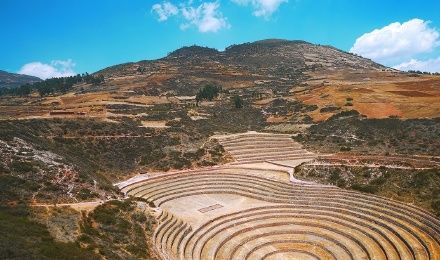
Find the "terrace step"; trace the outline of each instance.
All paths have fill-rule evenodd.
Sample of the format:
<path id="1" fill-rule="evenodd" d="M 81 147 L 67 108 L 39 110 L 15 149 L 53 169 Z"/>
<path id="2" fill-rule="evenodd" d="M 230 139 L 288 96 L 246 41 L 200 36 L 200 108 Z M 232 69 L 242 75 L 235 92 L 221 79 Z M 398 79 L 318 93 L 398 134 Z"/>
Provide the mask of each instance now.
<path id="1" fill-rule="evenodd" d="M 159 206 L 172 207 L 175 200 L 195 196 L 226 194 L 235 195 L 265 202 L 249 208 L 217 215 L 193 228 L 177 217 L 163 210 L 158 217 L 158 225 L 153 235 L 157 247 L 167 258 L 176 259 L 252 259 L 294 257 L 312 257 L 328 259 L 440 259 L 440 220 L 428 212 L 419 208 L 373 195 L 340 189 L 336 187 L 311 184 L 289 183 L 263 177 L 263 169 L 261 174 L 254 174 L 259 169 L 248 169 L 252 174 L 246 172 L 245 166 L 226 166 L 226 167 L 159 175 L 127 185 L 122 190 L 131 196 L 141 197 Z M 269 161 L 313 159 L 318 156 L 305 150 L 288 136 L 247 134 L 218 140 L 237 161 L 229 165 L 238 165 Z"/>
<path id="2" fill-rule="evenodd" d="M 233 155 L 235 159 L 239 161 L 245 159 L 260 159 L 264 160 L 264 158 L 273 158 L 271 157 L 279 158 L 279 160 L 283 160 L 283 158 L 288 158 L 292 156 L 297 157 L 306 156 L 304 157 L 313 156 L 311 155 L 316 156 L 315 154 L 307 152 L 308 151 L 279 151 L 273 150 L 275 151 L 267 151 L 248 154 Z"/>
<path id="3" fill-rule="evenodd" d="M 288 134 L 272 134 L 266 133 L 268 134 L 244 134 L 227 137 L 216 137 L 217 140 L 221 142 L 227 142 L 246 139 L 252 138 L 257 139 L 276 139 L 278 138 L 291 139 L 292 136 Z"/>
<path id="4" fill-rule="evenodd" d="M 231 153 L 235 151 L 250 150 L 248 151 L 263 149 L 263 148 L 270 149 L 283 149 L 298 150 L 302 150 L 304 149 L 300 146 L 291 145 L 287 143 L 277 144 L 270 143 L 264 144 L 263 145 L 259 144 L 251 143 L 253 144 L 237 146 L 232 147 L 234 146 L 227 147 L 229 146 L 224 146 L 225 149 Z"/>
<path id="5" fill-rule="evenodd" d="M 255 158 L 252 158 L 248 160 L 238 160 L 235 162 L 230 163 L 230 165 L 250 164 L 255 163 L 259 163 L 269 161 L 280 161 L 297 160 L 308 159 L 312 159 L 316 158 L 316 155 L 312 154 L 310 155 L 293 156 L 283 157 L 282 158 L 275 156 L 267 156 Z"/>
<path id="6" fill-rule="evenodd" d="M 244 145 L 261 144 L 265 145 L 266 144 L 280 145 L 284 144 L 288 144 L 294 146 L 299 146 L 301 145 L 297 143 L 292 140 L 286 139 L 273 139 L 269 140 L 259 139 L 248 139 L 250 140 L 245 140 L 230 142 L 226 143 L 220 142 L 221 145 L 228 147 L 240 146 Z"/>
<path id="7" fill-rule="evenodd" d="M 285 147 L 261 147 L 249 148 L 241 149 L 243 148 L 231 150 L 229 148 L 228 150 L 229 152 L 234 155 L 246 154 L 250 154 L 266 152 L 281 151 L 287 152 L 291 151 L 302 152 L 307 152 L 306 150 L 299 148 L 292 148 L 291 146 L 287 146 Z"/>
<path id="8" fill-rule="evenodd" d="M 356 229 L 358 234 L 362 236 L 367 235 L 361 240 L 357 240 L 363 242 L 370 240 L 369 244 L 376 244 L 380 248 L 387 248 L 388 254 L 399 254 L 402 256 L 414 254 L 419 257 L 426 258 L 426 252 L 417 247 L 413 248 L 418 243 L 411 236 L 403 238 L 395 235 L 399 233 L 392 229 L 384 229 L 383 227 L 393 226 L 393 223 L 384 223 L 379 214 L 375 219 L 373 223 L 381 223 L 377 228 L 371 227 L 371 216 L 359 214 L 352 215 L 349 211 L 345 210 L 339 215 L 338 211 L 330 208 L 323 211 L 320 208 L 317 212 L 312 206 L 300 205 L 311 209 L 305 211 L 294 205 L 283 205 L 279 206 L 264 207 L 232 213 L 216 219 L 203 225 L 195 231 L 185 245 L 186 251 L 186 256 L 189 257 L 188 252 L 192 252 L 193 256 L 197 254 L 201 249 L 200 245 L 206 244 L 206 240 L 216 240 L 212 237 L 212 233 L 220 230 L 230 230 L 229 228 L 225 228 L 225 224 L 236 229 L 240 230 L 240 226 L 246 227 L 250 227 L 248 233 L 255 231 L 256 234 L 262 236 L 270 235 L 272 232 L 260 230 L 256 228 L 256 224 L 250 220 L 253 219 L 256 221 L 264 220 L 261 224 L 272 223 L 285 214 L 293 214 L 285 219 L 287 223 L 292 223 L 296 218 L 304 216 L 304 222 L 309 224 L 314 215 L 319 216 L 316 220 L 318 224 L 322 224 L 323 221 L 330 220 L 335 223 L 327 225 L 333 228 L 336 222 L 345 226 L 335 230 L 348 231 L 347 226 L 351 226 L 351 229 Z M 229 253 L 234 253 L 235 249 L 224 250 Z M 286 232 L 285 226 L 278 233 Z M 240 235 L 243 234 L 243 229 L 236 234 Z M 247 239 L 252 235 L 248 234 L 243 238 Z M 414 243 L 406 243 L 408 238 Z M 392 230 L 396 233 L 392 233 L 384 230 Z M 228 237 L 232 231 L 228 231 L 227 233 Z M 289 234 L 294 234 L 294 232 L 287 232 Z M 211 231 L 211 238 L 208 237 Z M 298 232 L 298 227 L 294 229 Z M 400 232 L 406 233 L 402 229 Z M 319 231 L 319 236 L 323 233 Z M 353 231 L 349 232 L 352 236 Z M 245 247 L 248 248 L 248 242 Z"/>
<path id="9" fill-rule="evenodd" d="M 237 191 L 243 190 L 244 193 L 249 192 L 239 187 L 246 187 L 245 184 L 246 183 L 238 184 L 237 183 L 237 187 L 233 187 L 234 183 L 228 184 L 231 188 L 231 190 L 239 190 Z M 218 186 L 220 189 L 215 188 L 219 182 L 220 181 L 214 180 L 212 184 L 204 184 L 210 186 L 211 186 L 211 190 L 221 191 L 222 190 L 227 190 L 225 187 L 224 189 L 220 186 Z M 260 192 L 264 198 L 265 196 L 263 190 L 260 186 L 255 191 L 256 194 Z M 182 187 L 176 187 L 176 185 L 172 185 L 182 193 L 185 193 L 187 190 Z M 324 198 L 320 198 L 321 200 L 326 199 L 329 193 L 327 192 L 321 192 L 321 196 Z M 204 190 L 204 186 L 200 186 L 203 185 L 195 182 L 194 186 L 199 188 L 199 190 Z M 288 197 L 290 196 L 286 194 L 288 196 L 287 198 L 283 200 L 287 202 L 289 201 Z M 307 194 L 308 192 L 305 193 L 305 191 L 301 191 L 300 194 Z M 160 196 L 167 196 L 166 194 L 160 193 Z M 281 199 L 284 196 L 275 196 Z M 367 203 L 367 204 L 362 207 L 365 207 L 372 203 Z M 291 194 L 292 197 L 296 197 L 295 194 Z M 319 196 L 320 192 L 318 191 L 314 193 L 317 193 Z M 268 191 L 271 193 L 274 191 Z M 331 195 L 334 197 L 335 195 L 336 194 Z M 197 190 L 197 188 L 194 189 Z M 345 195 L 344 194 L 343 199 Z M 220 180 L 223 181 L 225 180 Z M 407 214 L 409 213 L 404 213 Z"/>

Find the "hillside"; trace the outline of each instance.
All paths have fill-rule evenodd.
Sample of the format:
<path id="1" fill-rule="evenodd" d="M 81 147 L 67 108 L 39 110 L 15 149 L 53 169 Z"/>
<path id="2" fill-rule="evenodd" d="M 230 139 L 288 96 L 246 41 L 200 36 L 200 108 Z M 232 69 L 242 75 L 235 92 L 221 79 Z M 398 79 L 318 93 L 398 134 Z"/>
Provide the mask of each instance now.
<path id="1" fill-rule="evenodd" d="M 309 105 L 316 105 L 317 109 L 306 114 L 316 121 L 322 121 L 341 111 L 355 109 L 371 118 L 386 118 L 390 116 L 405 118 L 434 117 L 440 113 L 440 89 L 436 86 L 440 85 L 440 76 L 423 76 L 400 72 L 383 66 L 365 58 L 342 51 L 330 46 L 317 45 L 301 41 L 273 40 L 260 41 L 229 46 L 223 52 L 211 48 L 195 46 L 185 47 L 172 52 L 167 56 L 159 60 L 143 61 L 118 65 L 101 70 L 95 73 L 106 76 L 107 84 L 114 90 L 132 91 L 136 95 L 159 96 L 194 96 L 200 87 L 206 84 L 215 84 L 230 92 L 245 96 L 261 97 L 256 105 L 267 103 L 276 98 L 297 100 Z M 284 117 L 272 119 L 279 122 L 286 121 Z"/>
<path id="2" fill-rule="evenodd" d="M 286 93 L 294 86 L 312 77 L 309 73 L 318 72 L 330 73 L 343 70 L 349 72 L 362 70 L 371 71 L 377 71 L 388 70 L 383 66 L 375 63 L 367 59 L 347 53 L 329 46 L 316 45 L 302 41 L 270 40 L 264 40 L 255 42 L 229 46 L 223 52 L 211 48 L 195 46 L 185 47 L 172 52 L 167 56 L 161 59 L 152 61 L 142 61 L 114 66 L 97 72 L 115 80 L 115 84 L 119 83 L 120 77 L 133 77 L 130 81 L 137 92 L 151 93 L 153 86 L 155 91 L 162 92 L 171 91 L 179 95 L 195 94 L 201 82 L 214 82 L 225 88 L 243 88 L 256 87 L 260 89 L 273 89 Z M 146 84 L 137 84 L 142 79 Z"/>
<path id="3" fill-rule="evenodd" d="M 41 81 L 41 79 L 37 77 L 26 75 L 11 73 L 9 73 L 5 71 L 0 70 L 0 88 L 13 88 L 18 87 L 25 84 L 30 84 Z"/>
<path id="4" fill-rule="evenodd" d="M 73 118 L 88 116 L 93 118 L 110 119 L 120 117 L 119 112 L 121 108 L 139 111 L 139 115 L 151 105 L 167 105 L 176 106 L 196 104 L 195 96 L 200 89 L 207 85 L 217 86 L 223 90 L 219 98 L 224 102 L 237 95 L 254 108 L 261 111 L 266 122 L 277 128 L 281 124 L 321 122 L 340 112 L 354 110 L 371 119 L 378 118 L 398 117 L 403 119 L 434 118 L 440 114 L 440 76 L 405 73 L 388 68 L 356 55 L 342 51 L 330 46 L 317 45 L 302 41 L 292 41 L 272 39 L 229 46 L 224 51 L 198 46 L 183 47 L 158 60 L 142 61 L 116 65 L 96 72 L 92 76 L 101 79 L 97 84 L 90 81 L 80 81 L 72 86 L 59 86 L 60 91 L 41 97 L 35 96 L 24 98 L 4 99 L 1 104 L 0 118 L 50 118 L 62 116 Z M 203 107 L 196 113 L 212 114 Z M 33 105 L 27 106 L 16 106 L 22 102 Z"/>

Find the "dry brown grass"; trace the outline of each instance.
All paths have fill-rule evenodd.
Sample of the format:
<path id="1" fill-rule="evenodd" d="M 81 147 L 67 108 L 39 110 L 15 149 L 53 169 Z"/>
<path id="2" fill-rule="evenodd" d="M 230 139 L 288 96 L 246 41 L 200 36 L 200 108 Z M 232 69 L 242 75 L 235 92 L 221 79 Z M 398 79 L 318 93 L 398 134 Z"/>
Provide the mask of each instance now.
<path id="1" fill-rule="evenodd" d="M 402 118 L 419 118 L 424 117 L 431 118 L 438 117 L 440 113 L 440 78 L 432 76 L 417 77 L 413 78 L 402 75 L 388 78 L 385 73 L 381 76 L 373 75 L 363 75 L 364 78 L 370 78 L 361 83 L 359 78 L 354 77 L 350 78 L 349 75 L 337 75 L 329 76 L 329 80 L 324 81 L 310 81 L 309 84 L 314 88 L 310 91 L 304 91 L 300 93 L 295 93 L 297 98 L 307 104 L 316 104 L 321 108 L 327 106 L 337 106 L 347 110 L 354 109 L 370 118 L 386 118 L 390 116 L 398 116 Z M 323 114 L 317 110 L 308 114 L 316 121 L 322 121 L 329 117 L 334 113 L 327 113 Z"/>

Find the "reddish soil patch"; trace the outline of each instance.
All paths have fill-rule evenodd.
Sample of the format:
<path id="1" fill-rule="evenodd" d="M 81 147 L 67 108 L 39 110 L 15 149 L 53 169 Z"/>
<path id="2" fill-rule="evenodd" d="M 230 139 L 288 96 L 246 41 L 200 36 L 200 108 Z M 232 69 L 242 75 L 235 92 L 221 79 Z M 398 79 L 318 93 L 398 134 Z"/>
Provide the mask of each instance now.
<path id="1" fill-rule="evenodd" d="M 411 97 L 432 97 L 433 95 L 426 93 L 418 91 L 389 91 L 387 92 L 391 93 L 404 96 Z"/>
<path id="2" fill-rule="evenodd" d="M 386 118 L 393 115 L 394 116 L 402 116 L 402 112 L 394 105 L 390 103 L 355 103 L 354 105 L 354 109 L 360 112 L 361 114 L 365 115 L 370 118 Z"/>
<path id="3" fill-rule="evenodd" d="M 437 91 L 439 90 L 434 88 L 437 87 L 438 87 L 440 83 L 440 78 L 438 79 L 431 79 L 422 81 L 408 82 L 402 82 L 396 83 L 396 86 L 403 89 L 413 90 L 415 89 L 419 91 Z"/>
<path id="4" fill-rule="evenodd" d="M 350 90 L 353 92 L 360 93 L 372 93 L 376 91 L 366 88 L 354 88 Z"/>

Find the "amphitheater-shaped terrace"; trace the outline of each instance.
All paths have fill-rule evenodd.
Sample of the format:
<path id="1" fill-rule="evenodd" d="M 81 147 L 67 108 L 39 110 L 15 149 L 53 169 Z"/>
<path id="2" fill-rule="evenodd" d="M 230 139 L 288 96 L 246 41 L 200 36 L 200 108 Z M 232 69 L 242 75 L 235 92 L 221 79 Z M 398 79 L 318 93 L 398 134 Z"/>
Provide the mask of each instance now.
<path id="1" fill-rule="evenodd" d="M 299 181 L 292 177 L 293 168 L 301 163 L 311 161 L 319 155 L 306 151 L 288 135 L 266 134 L 251 132 L 245 134 L 214 136 L 236 160 L 226 165 L 195 170 L 165 173 L 139 177 L 119 184 L 120 190 L 128 195 L 144 198 L 155 205 L 158 224 L 153 237 L 158 251 L 166 259 L 440 259 L 440 220 L 425 210 L 406 204 L 376 196 L 319 184 Z"/>

